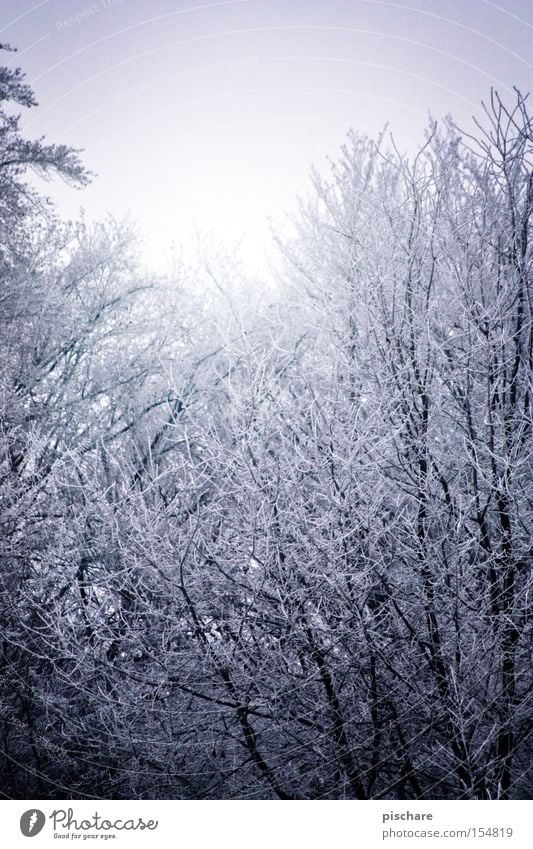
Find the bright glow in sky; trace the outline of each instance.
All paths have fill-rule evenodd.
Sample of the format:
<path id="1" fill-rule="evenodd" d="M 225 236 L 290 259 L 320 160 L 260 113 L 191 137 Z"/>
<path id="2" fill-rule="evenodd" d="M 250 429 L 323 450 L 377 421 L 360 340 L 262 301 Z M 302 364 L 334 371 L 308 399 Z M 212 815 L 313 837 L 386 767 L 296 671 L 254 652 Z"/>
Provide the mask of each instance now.
<path id="1" fill-rule="evenodd" d="M 388 122 L 401 148 L 420 140 L 429 110 L 435 118 L 451 112 L 459 123 L 466 126 L 494 85 L 504 96 L 515 85 L 527 93 L 532 82 L 533 2 L 523 0 L 232 0 L 0 0 L 0 37 L 20 50 L 3 58 L 24 69 L 41 105 L 24 116 L 25 133 L 85 148 L 84 161 L 99 177 L 81 194 L 62 187 L 46 188 L 70 217 L 82 204 L 90 217 L 130 211 L 148 234 L 148 257 L 162 263 L 171 243 L 188 245 L 195 227 L 214 230 L 223 241 L 244 238 L 245 256 L 253 257 L 268 238 L 267 218 L 282 221 L 297 192 L 305 192 L 311 165 L 326 169 L 326 155 L 334 157 L 349 127 L 374 135 Z"/>

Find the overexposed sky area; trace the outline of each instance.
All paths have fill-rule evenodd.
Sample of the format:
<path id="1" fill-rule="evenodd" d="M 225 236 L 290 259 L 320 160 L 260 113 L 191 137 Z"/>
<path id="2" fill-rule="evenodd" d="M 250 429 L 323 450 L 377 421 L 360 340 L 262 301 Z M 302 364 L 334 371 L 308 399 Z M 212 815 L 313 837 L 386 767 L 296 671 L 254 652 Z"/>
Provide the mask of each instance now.
<path id="1" fill-rule="evenodd" d="M 327 156 L 335 156 L 349 126 L 373 136 L 388 122 L 400 147 L 409 148 L 422 134 L 429 110 L 437 118 L 451 112 L 459 123 L 467 126 L 492 86 L 512 98 L 513 84 L 525 92 L 531 89 L 533 49 L 533 3 L 528 0 L 277 0 L 223 0 L 219 2 L 167 0 L 0 0 L 0 40 L 18 47 L 18 54 L 3 54 L 3 60 L 23 67 L 41 105 L 23 117 L 26 134 L 85 148 L 84 161 L 99 177 L 81 193 L 56 185 L 47 188 L 65 214 L 73 216 L 82 204 L 90 217 L 130 210 L 147 234 L 147 255 L 151 261 L 164 262 L 171 242 L 187 246 L 195 227 L 215 230 L 222 240 L 244 239 L 244 254 L 253 258 L 267 238 L 269 216 L 279 222 L 298 192 L 305 191 L 311 164 L 325 170 Z"/>

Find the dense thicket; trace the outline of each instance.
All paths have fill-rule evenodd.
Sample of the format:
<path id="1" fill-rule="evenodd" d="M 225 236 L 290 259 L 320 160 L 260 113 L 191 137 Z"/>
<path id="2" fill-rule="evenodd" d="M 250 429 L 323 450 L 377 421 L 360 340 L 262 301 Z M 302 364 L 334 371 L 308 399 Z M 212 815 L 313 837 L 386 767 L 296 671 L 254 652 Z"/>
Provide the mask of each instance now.
<path id="1" fill-rule="evenodd" d="M 494 93 L 476 138 L 461 137 L 451 123 L 432 127 L 415 158 L 352 133 L 328 179 L 314 176 L 312 193 L 293 222 L 293 236 L 280 241 L 277 295 L 260 300 L 222 260 L 157 280 L 138 269 L 131 232 L 117 223 L 61 225 L 23 179 L 28 167 L 55 171 L 78 183 L 87 177 L 73 151 L 24 141 L 7 101 L 29 107 L 34 101 L 19 72 L 0 71 L 1 383 L 0 456 L 1 794 L 21 798 L 520 798 L 532 793 L 528 782 L 528 587 L 531 550 L 531 470 L 530 466 L 531 292 L 532 127 L 521 95 L 508 107 Z"/>

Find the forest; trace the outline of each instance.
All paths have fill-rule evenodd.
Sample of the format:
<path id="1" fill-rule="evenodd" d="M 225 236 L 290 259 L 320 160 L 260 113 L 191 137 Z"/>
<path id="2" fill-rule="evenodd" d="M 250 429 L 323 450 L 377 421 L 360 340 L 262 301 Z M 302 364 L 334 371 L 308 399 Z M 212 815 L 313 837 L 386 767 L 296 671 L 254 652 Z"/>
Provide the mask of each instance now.
<path id="1" fill-rule="evenodd" d="M 0 796 L 6 799 L 518 799 L 531 797 L 531 625 L 528 602 L 531 580 L 531 454 L 533 127 L 524 94 L 504 98 L 491 90 L 475 133 L 461 131 L 450 118 L 429 123 L 415 155 L 403 153 L 388 132 L 373 140 L 351 130 L 326 175 L 314 171 L 288 227 L 273 238 L 271 267 L 261 280 L 249 279 L 232 252 L 212 251 L 192 263 L 177 256 L 168 273 L 146 271 L 136 231 L 119 219 L 63 221 L 32 176 L 63 179 L 80 188 L 92 179 L 76 149 L 25 138 L 19 114 L 37 104 L 21 70 L 0 67 Z"/>

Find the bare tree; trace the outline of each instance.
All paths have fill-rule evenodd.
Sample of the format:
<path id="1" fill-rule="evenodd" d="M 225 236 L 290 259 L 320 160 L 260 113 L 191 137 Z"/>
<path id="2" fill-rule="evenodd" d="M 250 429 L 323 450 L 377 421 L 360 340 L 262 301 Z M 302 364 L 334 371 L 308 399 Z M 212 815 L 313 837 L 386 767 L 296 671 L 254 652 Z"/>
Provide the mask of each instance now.
<path id="1" fill-rule="evenodd" d="M 528 734 L 527 609 L 530 552 L 527 513 L 531 498 L 529 381 L 531 372 L 530 221 L 532 199 L 531 124 L 522 95 L 508 108 L 494 92 L 474 139 L 450 123 L 431 124 L 419 153 L 407 158 L 383 135 L 375 142 L 351 133 L 328 178 L 314 174 L 312 192 L 293 221 L 293 237 L 282 243 L 277 295 L 260 296 L 233 260 L 208 252 L 200 266 L 159 280 L 139 269 L 132 231 L 119 222 L 65 227 L 23 201 L 22 170 L 31 164 L 86 179 L 73 152 L 23 144 L 16 123 L 4 116 L 2 188 L 3 270 L 2 479 L 2 748 L 3 793 L 29 797 L 310 798 L 517 798 L 527 795 Z M 5 71 L 4 90 L 22 106 L 34 103 L 19 74 Z"/>

